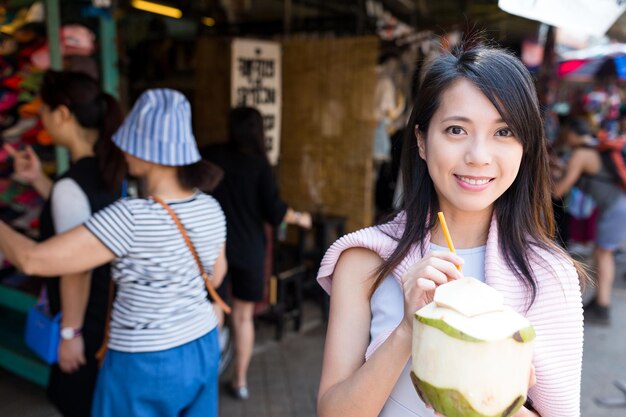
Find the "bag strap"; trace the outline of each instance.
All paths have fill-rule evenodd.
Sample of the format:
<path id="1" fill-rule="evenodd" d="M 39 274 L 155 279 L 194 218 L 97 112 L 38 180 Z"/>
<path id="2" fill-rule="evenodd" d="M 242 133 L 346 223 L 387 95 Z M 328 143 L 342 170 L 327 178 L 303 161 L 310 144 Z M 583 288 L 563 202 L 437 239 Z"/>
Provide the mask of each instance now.
<path id="1" fill-rule="evenodd" d="M 96 359 L 98 359 L 98 363 L 100 367 L 101 367 L 108 349 L 108 344 L 110 332 L 110 326 L 112 311 L 113 299 L 114 301 L 115 284 L 112 277 L 110 278 L 108 300 L 107 313 L 106 317 L 104 335 L 103 340 L 99 348 L 95 354 Z"/>
<path id="2" fill-rule="evenodd" d="M 230 314 L 231 310 L 230 308 L 219 295 L 212 284 L 209 276 L 206 272 L 202 264 L 198 254 L 185 229 L 178 217 L 168 204 L 163 200 L 155 196 L 151 197 L 166 210 L 178 228 L 197 265 L 203 279 L 208 292 L 213 300 L 226 314 Z"/>

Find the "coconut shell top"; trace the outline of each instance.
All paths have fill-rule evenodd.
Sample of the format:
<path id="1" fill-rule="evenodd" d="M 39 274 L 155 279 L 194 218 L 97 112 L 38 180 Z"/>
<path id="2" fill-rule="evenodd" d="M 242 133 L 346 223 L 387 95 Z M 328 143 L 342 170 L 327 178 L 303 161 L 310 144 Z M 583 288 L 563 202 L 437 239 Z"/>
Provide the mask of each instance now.
<path id="1" fill-rule="evenodd" d="M 451 281 L 438 287 L 435 292 L 434 301 L 439 307 L 446 307 L 455 310 L 461 314 L 470 317 L 491 312 L 500 311 L 503 309 L 503 295 L 495 289 L 480 281 L 474 278 L 468 277 L 463 278 Z"/>
<path id="2" fill-rule="evenodd" d="M 532 326 L 528 320 L 508 307 L 503 305 L 503 297 L 498 291 L 473 278 L 467 277 L 462 279 L 449 282 L 438 287 L 435 292 L 434 301 L 416 312 L 416 319 L 425 324 L 439 329 L 450 336 L 462 340 L 474 342 L 481 342 L 501 340 L 509 337 L 520 343 L 534 341 L 535 334 Z"/>

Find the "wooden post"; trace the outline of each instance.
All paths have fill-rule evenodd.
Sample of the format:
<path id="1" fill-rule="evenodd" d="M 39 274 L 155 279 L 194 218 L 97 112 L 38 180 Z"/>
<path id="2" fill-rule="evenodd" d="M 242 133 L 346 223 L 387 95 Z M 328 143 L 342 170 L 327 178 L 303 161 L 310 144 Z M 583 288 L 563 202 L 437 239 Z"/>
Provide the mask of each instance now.
<path id="1" fill-rule="evenodd" d="M 46 0 L 45 6 L 46 14 L 47 33 L 50 58 L 50 68 L 54 70 L 62 70 L 62 59 L 60 33 L 60 0 Z M 56 167 L 57 175 L 66 171 L 69 167 L 69 154 L 67 149 L 58 146 L 55 148 L 56 162 Z"/>
<path id="2" fill-rule="evenodd" d="M 119 71 L 117 66 L 118 60 L 117 52 L 116 25 L 112 15 L 99 16 L 100 49 L 101 53 L 102 77 L 102 89 L 118 99 L 120 94 L 119 87 Z"/>
<path id="3" fill-rule="evenodd" d="M 283 23 L 284 27 L 283 32 L 284 30 L 284 36 L 289 36 L 291 33 L 292 24 L 293 8 L 292 0 L 284 0 L 284 21 Z"/>

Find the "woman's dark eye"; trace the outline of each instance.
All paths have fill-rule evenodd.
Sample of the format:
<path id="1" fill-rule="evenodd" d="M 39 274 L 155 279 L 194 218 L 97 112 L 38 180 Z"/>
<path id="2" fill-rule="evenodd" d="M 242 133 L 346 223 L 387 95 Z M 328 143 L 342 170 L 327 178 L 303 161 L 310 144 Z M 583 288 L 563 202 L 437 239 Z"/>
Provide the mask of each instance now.
<path id="1" fill-rule="evenodd" d="M 496 133 L 497 136 L 508 137 L 514 136 L 512 131 L 508 128 L 505 128 L 498 130 Z"/>
<path id="2" fill-rule="evenodd" d="M 459 135 L 464 133 L 464 129 L 458 126 L 452 126 L 447 129 L 447 132 L 453 135 Z"/>

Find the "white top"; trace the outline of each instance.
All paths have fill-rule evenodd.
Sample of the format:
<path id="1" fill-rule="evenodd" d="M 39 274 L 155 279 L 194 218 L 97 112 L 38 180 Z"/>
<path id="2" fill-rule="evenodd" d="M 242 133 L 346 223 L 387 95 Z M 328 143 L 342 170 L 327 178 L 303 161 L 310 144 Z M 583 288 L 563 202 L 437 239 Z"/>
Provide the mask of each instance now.
<path id="1" fill-rule="evenodd" d="M 456 249 L 456 254 L 462 258 L 465 262 L 462 267 L 462 271 L 465 276 L 475 278 L 485 283 L 485 263 L 486 245 L 465 249 Z M 431 243 L 431 251 L 443 252 L 447 252 L 450 250 L 446 247 L 444 247 Z"/>
<path id="2" fill-rule="evenodd" d="M 381 340 L 390 328 L 394 330 L 403 318 L 404 309 L 389 309 L 390 305 L 403 305 L 403 295 L 401 287 L 393 277 L 389 275 L 374 292 L 370 302 L 371 311 L 370 344 L 367 349 L 366 358 L 370 356 L 379 345 Z M 393 389 L 379 417 L 435 417 L 434 412 L 426 407 L 417 394 L 409 376 L 410 368 L 410 359 Z M 476 248 L 455 250 L 464 260 L 463 271 L 466 276 L 472 276 L 484 282 L 484 268 L 486 245 Z M 431 250 L 447 252 L 449 249 L 431 243 Z"/>
<path id="3" fill-rule="evenodd" d="M 51 196 L 51 211 L 54 227 L 57 234 L 62 233 L 82 224 L 91 216 L 91 209 L 87 195 L 84 192 L 76 182 L 76 181 L 70 178 L 64 178 L 55 183 L 52 189 Z"/>
<path id="4" fill-rule="evenodd" d="M 213 308 L 207 297 L 207 290 L 193 257 L 175 223 L 162 206 L 151 199 L 121 199 L 96 213 L 84 225 L 115 254 L 117 259 L 112 263 L 112 277 L 117 284 L 117 291 L 112 310 L 109 349 L 126 352 L 154 352 L 177 347 L 201 337 L 216 327 L 217 321 Z M 224 215 L 217 201 L 203 193 L 198 192 L 186 199 L 166 201 L 179 218 L 194 246 L 209 276 L 226 238 L 226 224 Z"/>

